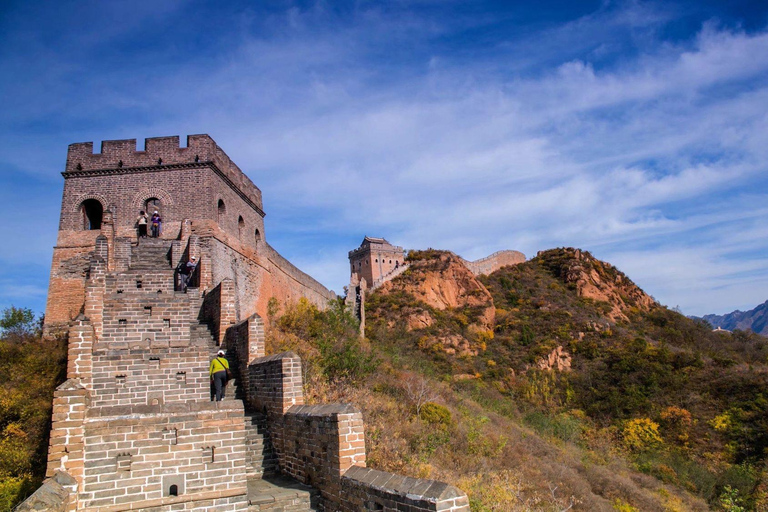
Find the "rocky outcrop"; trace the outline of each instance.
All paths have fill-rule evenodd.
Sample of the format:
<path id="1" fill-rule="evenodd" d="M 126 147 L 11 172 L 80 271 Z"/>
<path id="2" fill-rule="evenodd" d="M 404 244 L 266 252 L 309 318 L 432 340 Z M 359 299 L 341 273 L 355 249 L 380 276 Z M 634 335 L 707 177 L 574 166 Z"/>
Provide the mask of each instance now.
<path id="1" fill-rule="evenodd" d="M 467 267 L 462 263 L 461 259 L 452 253 L 435 251 L 435 257 L 415 261 L 410 264 L 410 271 L 395 279 L 385 283 L 378 289 L 378 293 L 386 293 L 404 292 L 427 305 L 438 310 L 459 310 L 467 308 L 478 313 L 473 322 L 479 329 L 492 330 L 495 319 L 495 307 L 490 293 Z M 410 329 L 426 327 L 434 323 L 434 319 L 426 310 L 409 314 L 406 320 Z"/>
<path id="2" fill-rule="evenodd" d="M 548 355 L 537 362 L 536 367 L 541 370 L 547 371 L 558 370 L 556 371 L 566 372 L 571 370 L 571 356 L 562 346 L 558 346 Z"/>
<path id="3" fill-rule="evenodd" d="M 572 248 L 564 248 L 540 252 L 537 257 L 542 264 L 568 285 L 572 285 L 580 297 L 606 303 L 610 308 L 606 313 L 606 317 L 614 322 L 628 320 L 628 314 L 632 308 L 641 311 L 648 311 L 656 305 L 655 301 L 614 266 L 596 259 L 588 252 Z"/>

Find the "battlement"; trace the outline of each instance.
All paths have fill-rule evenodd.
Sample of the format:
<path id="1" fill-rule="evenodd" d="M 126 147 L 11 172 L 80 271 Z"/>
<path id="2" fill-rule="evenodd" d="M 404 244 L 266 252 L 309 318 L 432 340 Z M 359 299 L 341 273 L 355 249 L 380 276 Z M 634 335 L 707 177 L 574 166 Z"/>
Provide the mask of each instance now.
<path id="1" fill-rule="evenodd" d="M 101 142 L 100 153 L 94 153 L 94 142 L 73 143 L 69 145 L 65 171 L 63 175 L 67 177 L 97 174 L 118 174 L 164 168 L 212 166 L 224 179 L 229 181 L 254 204 L 261 206 L 261 191 L 226 154 L 208 134 L 200 134 L 187 136 L 187 147 L 180 147 L 180 136 L 146 138 L 143 152 L 137 149 L 137 139 L 107 140 Z"/>

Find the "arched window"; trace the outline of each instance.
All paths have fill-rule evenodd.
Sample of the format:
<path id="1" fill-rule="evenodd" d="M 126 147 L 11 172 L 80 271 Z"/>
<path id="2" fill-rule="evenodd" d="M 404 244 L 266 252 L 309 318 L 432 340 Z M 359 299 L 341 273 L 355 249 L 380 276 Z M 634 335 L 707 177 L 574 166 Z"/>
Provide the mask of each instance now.
<path id="1" fill-rule="evenodd" d="M 162 202 L 157 198 L 153 197 L 148 199 L 144 202 L 144 210 L 149 217 L 157 210 L 162 218 Z"/>
<path id="2" fill-rule="evenodd" d="M 169 496 L 178 496 L 178 486 L 174 484 L 175 485 L 171 485 L 169 489 Z"/>
<path id="3" fill-rule="evenodd" d="M 217 212 L 218 218 L 217 216 L 217 221 L 220 225 L 222 223 L 226 214 L 226 208 L 224 203 L 223 200 L 219 199 L 217 209 L 218 214 Z"/>
<path id="4" fill-rule="evenodd" d="M 83 230 L 100 230 L 102 221 L 103 211 L 103 206 L 97 199 L 87 199 L 81 204 L 80 209 L 83 220 Z"/>
<path id="5" fill-rule="evenodd" d="M 254 238 L 257 249 L 261 241 L 261 234 L 259 230 L 260 229 L 255 229 Z"/>
<path id="6" fill-rule="evenodd" d="M 238 222 L 238 236 L 240 240 L 242 240 L 245 227 L 245 223 L 243 217 L 239 215 Z"/>

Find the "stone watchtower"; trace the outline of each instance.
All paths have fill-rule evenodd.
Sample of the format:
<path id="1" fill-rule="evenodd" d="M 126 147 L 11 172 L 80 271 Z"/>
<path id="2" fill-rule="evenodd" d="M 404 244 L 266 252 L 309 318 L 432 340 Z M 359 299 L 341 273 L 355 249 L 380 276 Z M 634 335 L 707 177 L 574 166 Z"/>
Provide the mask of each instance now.
<path id="1" fill-rule="evenodd" d="M 469 510 L 466 495 L 445 484 L 385 474 L 365 467 L 366 453 L 361 413 L 350 405 L 304 405 L 301 361 L 293 352 L 265 355 L 263 316 L 270 297 L 284 303 L 305 297 L 323 308 L 334 295 L 273 250 L 265 241 L 261 192 L 207 135 L 188 136 L 187 147 L 179 147 L 179 137 L 146 139 L 144 150 L 137 150 L 135 140 L 103 142 L 100 154 L 93 154 L 93 143 L 71 144 L 67 158 L 59 235 L 54 252 L 44 330 L 47 336 L 66 335 L 68 342 L 67 380 L 55 391 L 46 483 L 16 510 L 107 511 L 149 510 L 156 512 L 200 510 L 234 511 L 395 510 Z M 208 365 L 219 349 L 224 349 L 235 379 L 223 401 L 212 402 Z M 139 238 L 135 222 L 140 210 L 158 211 L 164 222 L 157 238 Z M 183 281 L 177 269 L 194 258 L 200 263 Z"/>
<path id="2" fill-rule="evenodd" d="M 86 276 L 89 262 L 99 236 L 105 237 L 109 252 L 107 267 L 111 272 L 128 267 L 131 248 L 137 244 L 137 218 L 142 209 L 150 215 L 157 209 L 163 221 L 159 245 L 177 245 L 177 262 L 194 255 L 200 260 L 200 287 L 210 289 L 227 277 L 234 285 L 237 319 L 256 313 L 266 314 L 266 302 L 271 296 L 285 302 L 304 296 L 322 307 L 331 295 L 325 287 L 290 264 L 266 243 L 261 192 L 208 135 L 188 136 L 186 147 L 180 147 L 178 136 L 146 139 L 144 150 L 136 150 L 136 139 L 102 142 L 100 153 L 93 154 L 93 142 L 70 144 L 64 173 L 64 188 L 57 245 L 54 250 L 45 320 L 48 332 L 68 323 L 84 310 L 86 299 Z"/>
<path id="3" fill-rule="evenodd" d="M 392 245 L 385 239 L 366 236 L 359 247 L 349 252 L 349 256 L 351 275 L 356 276 L 358 281 L 365 279 L 368 287 L 372 287 L 404 264 L 404 251 L 402 247 Z"/>

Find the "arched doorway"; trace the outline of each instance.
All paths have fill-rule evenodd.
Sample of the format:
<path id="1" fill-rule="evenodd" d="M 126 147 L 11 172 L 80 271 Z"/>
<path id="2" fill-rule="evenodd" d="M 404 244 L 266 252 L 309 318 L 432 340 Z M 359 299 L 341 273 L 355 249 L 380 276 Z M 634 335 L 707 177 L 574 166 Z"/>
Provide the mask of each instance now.
<path id="1" fill-rule="evenodd" d="M 83 221 L 82 225 L 84 230 L 100 230 L 101 228 L 103 213 L 103 206 L 97 199 L 87 199 L 81 204 L 80 209 L 82 215 Z"/>
<path id="2" fill-rule="evenodd" d="M 162 203 L 160 199 L 153 197 L 145 200 L 144 205 L 144 210 L 150 217 L 157 210 L 159 214 L 162 218 L 163 214 L 162 207 Z"/>

